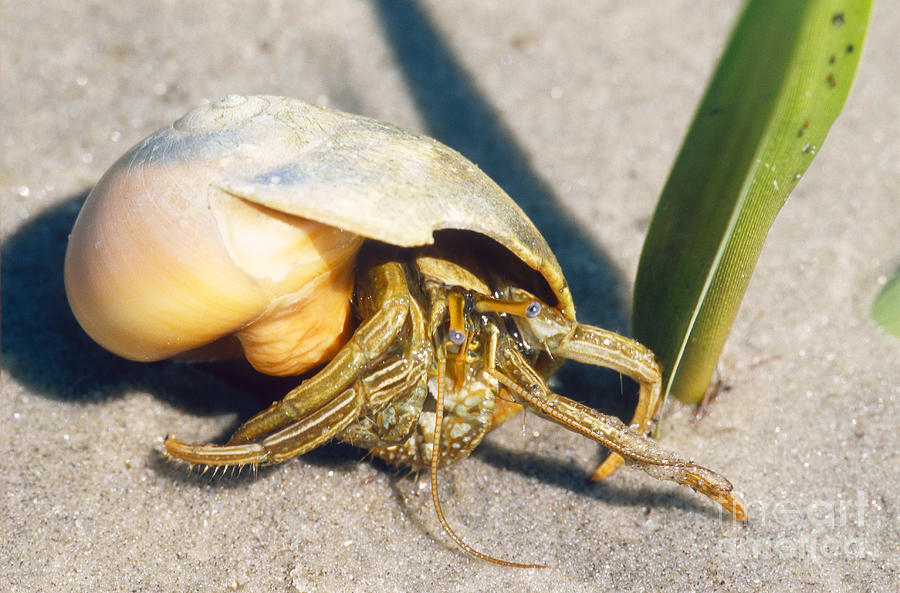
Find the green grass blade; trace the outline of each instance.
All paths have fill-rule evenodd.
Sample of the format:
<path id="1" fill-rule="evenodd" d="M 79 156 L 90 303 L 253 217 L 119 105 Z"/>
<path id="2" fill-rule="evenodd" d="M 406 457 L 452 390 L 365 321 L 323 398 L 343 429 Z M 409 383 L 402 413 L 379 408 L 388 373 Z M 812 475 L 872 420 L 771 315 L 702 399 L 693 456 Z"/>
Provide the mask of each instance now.
<path id="1" fill-rule="evenodd" d="M 634 336 L 656 352 L 665 367 L 665 392 L 691 404 L 700 400 L 707 388 L 768 231 L 778 211 L 819 150 L 830 127 L 843 106 L 855 74 L 871 7 L 871 0 L 750 0 L 741 16 L 692 123 L 654 214 L 641 256 L 635 287 L 633 321 Z"/>
<path id="2" fill-rule="evenodd" d="M 870 312 L 871 317 L 887 332 L 895 336 L 900 337 L 900 272 L 898 272 L 884 287 L 876 298 L 872 305 Z"/>

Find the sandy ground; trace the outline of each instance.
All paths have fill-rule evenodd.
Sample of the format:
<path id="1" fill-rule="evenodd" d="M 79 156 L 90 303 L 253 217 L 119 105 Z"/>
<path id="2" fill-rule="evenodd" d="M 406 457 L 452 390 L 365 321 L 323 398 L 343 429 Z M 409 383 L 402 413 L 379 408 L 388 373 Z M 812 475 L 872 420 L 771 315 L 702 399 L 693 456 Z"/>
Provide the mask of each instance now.
<path id="1" fill-rule="evenodd" d="M 727 388 L 704 421 L 693 426 L 689 409 L 673 405 L 666 420 L 664 444 L 728 475 L 749 505 L 750 524 L 736 525 L 700 496 L 635 472 L 622 472 L 600 486 L 585 481 L 601 451 L 589 442 L 534 418 L 504 426 L 470 458 L 441 473 L 441 495 L 450 521 L 468 542 L 499 557 L 548 563 L 548 570 L 513 570 L 470 559 L 445 538 L 432 511 L 426 482 L 368 461 L 359 450 L 333 445 L 250 478 L 202 479 L 159 459 L 162 436 L 172 431 L 191 439 L 220 439 L 281 389 L 215 367 L 125 363 L 86 339 L 67 310 L 61 278 L 65 239 L 86 193 L 112 161 L 138 140 L 205 99 L 232 93 L 289 95 L 397 123 L 435 136 L 471 157 L 523 204 L 556 250 L 572 284 L 581 320 L 627 332 L 628 303 L 643 236 L 657 196 L 738 8 L 736 2 L 426 2 L 424 9 L 400 10 L 394 2 L 333 1 L 218 3 L 180 2 L 2 2 L 1 37 L 3 374 L 0 404 L 0 591 L 761 591 L 896 591 L 900 585 L 898 421 L 900 341 L 882 334 L 866 315 L 878 288 L 900 265 L 897 35 L 900 13 L 892 1 L 877 4 L 855 89 L 818 157 L 773 227 L 720 365 Z M 596 397 L 619 382 L 570 368 L 561 378 L 558 389 L 619 411 L 614 396 Z"/>

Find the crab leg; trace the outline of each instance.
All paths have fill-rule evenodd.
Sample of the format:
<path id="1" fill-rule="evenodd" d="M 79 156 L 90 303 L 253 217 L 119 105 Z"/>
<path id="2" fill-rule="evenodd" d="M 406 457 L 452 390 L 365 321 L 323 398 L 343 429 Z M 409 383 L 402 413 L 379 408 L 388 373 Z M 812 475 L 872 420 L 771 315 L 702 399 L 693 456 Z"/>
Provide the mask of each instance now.
<path id="1" fill-rule="evenodd" d="M 630 425 L 641 434 L 648 434 L 651 421 L 661 405 L 661 369 L 653 353 L 638 342 L 609 331 L 588 325 L 578 324 L 572 334 L 560 344 L 555 353 L 568 359 L 588 364 L 610 368 L 620 372 L 635 380 L 639 385 L 638 402 Z M 598 467 L 592 476 L 592 480 L 599 481 L 611 475 L 625 460 L 611 448 L 610 454 Z"/>
<path id="2" fill-rule="evenodd" d="M 410 307 L 410 298 L 404 271 L 399 263 L 388 263 L 371 270 L 371 281 L 383 296 L 380 306 L 373 315 L 359 326 L 351 338 L 321 371 L 291 391 L 281 400 L 274 403 L 245 422 L 231 437 L 228 444 L 241 444 L 253 441 L 261 436 L 303 417 L 326 404 L 330 399 L 357 378 L 372 361 L 376 360 L 393 345 L 403 331 Z"/>
<path id="3" fill-rule="evenodd" d="M 260 441 L 236 445 L 188 444 L 171 437 L 165 441 L 166 454 L 192 464 L 213 466 L 264 465 L 277 463 L 300 455 L 321 445 L 357 418 L 363 403 L 359 388 L 351 388 L 334 397 L 319 409 L 275 432 Z"/>
<path id="4" fill-rule="evenodd" d="M 268 464 L 298 456 L 328 441 L 357 419 L 366 405 L 383 404 L 408 391 L 424 373 L 424 365 L 418 357 L 421 353 L 416 347 L 408 348 L 402 356 L 384 356 L 402 336 L 411 316 L 411 342 L 424 341 L 424 330 L 420 312 L 410 296 L 403 267 L 396 261 L 373 267 L 370 273 L 371 291 L 375 301 L 372 305 L 376 310 L 356 331 L 348 342 L 322 371 L 293 390 L 284 398 L 244 423 L 224 446 L 207 444 L 195 446 L 169 437 L 165 443 L 166 452 L 173 457 L 196 464 L 219 465 Z"/>
<path id="5" fill-rule="evenodd" d="M 625 458 L 626 463 L 641 469 L 655 478 L 671 480 L 690 487 L 717 502 L 741 521 L 746 520 L 746 512 L 742 503 L 732 492 L 732 485 L 727 479 L 706 468 L 699 466 L 664 449 L 638 429 L 627 426 L 616 417 L 603 414 L 589 407 L 551 391 L 540 376 L 534 371 L 513 347 L 501 347 L 498 354 L 501 358 L 497 367 L 487 366 L 486 371 L 504 386 L 521 403 L 541 415 L 601 443 L 613 452 Z"/>

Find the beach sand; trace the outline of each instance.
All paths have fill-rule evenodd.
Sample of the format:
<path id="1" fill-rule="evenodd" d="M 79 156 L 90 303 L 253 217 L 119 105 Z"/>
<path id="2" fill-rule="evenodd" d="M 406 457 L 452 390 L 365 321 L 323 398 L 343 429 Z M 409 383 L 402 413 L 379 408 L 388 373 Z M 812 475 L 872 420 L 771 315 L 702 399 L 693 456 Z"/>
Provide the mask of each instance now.
<path id="1" fill-rule="evenodd" d="M 2 157 L 2 378 L 0 382 L 0 590 L 25 592 L 84 591 L 467 591 L 896 591 L 900 586 L 900 459 L 900 340 L 886 335 L 867 317 L 872 299 L 900 264 L 900 158 L 896 37 L 900 16 L 896 3 L 877 2 L 854 90 L 820 152 L 772 228 L 720 362 L 723 392 L 699 424 L 688 407 L 671 402 L 662 427 L 662 444 L 728 476 L 748 505 L 749 523 L 738 525 L 702 496 L 635 471 L 621 471 L 601 485 L 586 480 L 602 453 L 595 444 L 532 416 L 508 422 L 467 459 L 439 473 L 447 519 L 469 544 L 500 558 L 549 564 L 545 571 L 502 568 L 468 557 L 444 535 L 432 510 L 428 481 L 365 459 L 365 451 L 334 445 L 251 476 L 203 478 L 160 458 L 163 437 L 171 432 L 186 440 L 223 440 L 239 423 L 285 389 L 217 366 L 124 362 L 94 345 L 77 326 L 66 305 L 61 272 L 66 239 L 85 195 L 114 160 L 136 142 L 203 101 L 232 93 L 286 95 L 392 122 L 436 137 L 467 155 L 519 200 L 548 238 L 569 278 L 582 321 L 626 333 L 634 274 L 650 215 L 737 12 L 738 2 L 428 2 L 416 10 L 388 2 L 51 2 L 3 4 L 0 38 Z M 558 390 L 627 415 L 626 403 L 617 402 L 618 377 L 584 371 L 573 364 L 559 377 Z"/>

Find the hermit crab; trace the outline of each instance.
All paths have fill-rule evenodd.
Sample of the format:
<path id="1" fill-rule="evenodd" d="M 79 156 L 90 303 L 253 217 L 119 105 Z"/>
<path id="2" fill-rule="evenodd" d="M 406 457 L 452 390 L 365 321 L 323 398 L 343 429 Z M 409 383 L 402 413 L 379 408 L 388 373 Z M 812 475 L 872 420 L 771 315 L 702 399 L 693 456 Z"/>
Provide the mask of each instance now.
<path id="1" fill-rule="evenodd" d="M 281 399 L 243 423 L 225 445 L 190 444 L 169 436 L 164 445 L 168 456 L 194 464 L 219 467 L 272 464 L 296 457 L 334 438 L 356 445 L 393 464 L 430 469 L 433 502 L 442 527 L 457 544 L 476 557 L 512 565 L 472 549 L 454 534 L 444 517 L 437 496 L 437 468 L 470 454 L 488 432 L 523 408 L 605 445 L 610 453 L 592 477 L 601 480 L 622 463 L 694 488 L 744 520 L 744 507 L 725 478 L 661 448 L 647 434 L 660 404 L 661 371 L 651 351 L 632 340 L 576 321 L 572 297 L 557 261 L 535 226 L 501 188 L 463 156 L 436 141 L 384 123 L 275 96 L 231 96 L 196 109 L 138 144 L 116 162 L 91 192 L 71 232 L 65 263 L 65 285 L 71 308 L 87 334 L 107 349 L 131 360 L 148 361 L 187 355 L 209 358 L 240 353 L 261 373 L 292 376 L 316 371 Z M 612 368 L 639 383 L 638 405 L 630 425 L 552 391 L 546 381 L 565 359 Z"/>

